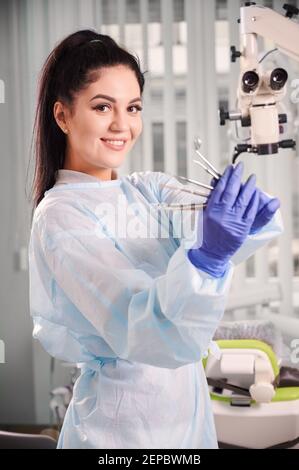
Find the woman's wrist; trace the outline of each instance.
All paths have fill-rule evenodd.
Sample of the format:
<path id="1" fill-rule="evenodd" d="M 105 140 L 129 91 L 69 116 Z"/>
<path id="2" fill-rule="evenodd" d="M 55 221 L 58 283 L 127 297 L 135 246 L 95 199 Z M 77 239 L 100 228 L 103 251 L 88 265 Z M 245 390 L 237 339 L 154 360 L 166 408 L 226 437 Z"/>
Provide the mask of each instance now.
<path id="1" fill-rule="evenodd" d="M 207 252 L 202 248 L 194 249 L 192 248 L 188 250 L 187 254 L 190 261 L 195 267 L 213 276 L 218 278 L 223 276 L 226 271 L 228 266 L 229 259 L 228 257 L 224 258 L 220 258 L 212 254 Z"/>

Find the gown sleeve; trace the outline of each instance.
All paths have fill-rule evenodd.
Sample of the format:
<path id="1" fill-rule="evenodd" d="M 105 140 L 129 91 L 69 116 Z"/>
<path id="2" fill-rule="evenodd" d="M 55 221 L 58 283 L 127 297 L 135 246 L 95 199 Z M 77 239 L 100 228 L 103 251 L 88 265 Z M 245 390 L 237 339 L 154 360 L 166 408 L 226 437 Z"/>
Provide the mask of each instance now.
<path id="1" fill-rule="evenodd" d="M 34 323 L 34 335 L 49 353 L 61 359 L 77 362 L 90 361 L 99 357 L 118 358 L 165 368 L 176 368 L 192 362 L 198 362 L 205 354 L 224 311 L 233 269 L 231 265 L 222 279 L 215 279 L 202 273 L 189 262 L 184 247 L 180 245 L 169 259 L 166 271 L 162 276 L 151 277 L 146 272 L 136 268 L 117 248 L 112 240 L 100 232 L 94 219 L 83 212 L 75 200 L 72 204 L 52 203 L 34 218 L 31 234 L 29 255 L 30 269 L 30 308 Z M 144 249 L 148 250 L 145 241 Z"/>

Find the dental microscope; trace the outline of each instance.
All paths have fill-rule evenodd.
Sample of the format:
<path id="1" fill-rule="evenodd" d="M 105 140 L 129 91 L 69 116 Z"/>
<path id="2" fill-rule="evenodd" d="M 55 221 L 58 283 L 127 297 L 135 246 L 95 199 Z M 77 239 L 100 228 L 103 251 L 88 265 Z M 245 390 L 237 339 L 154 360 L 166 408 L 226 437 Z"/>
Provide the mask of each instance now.
<path id="1" fill-rule="evenodd" d="M 293 20 L 299 13 L 299 9 L 292 5 L 286 4 L 282 6 L 286 12 L 284 16 L 266 7 L 257 5 L 252 2 L 246 2 L 240 10 L 239 28 L 240 32 L 240 52 L 235 46 L 231 46 L 231 61 L 240 60 L 240 71 L 237 94 L 237 110 L 231 111 L 219 109 L 220 125 L 225 125 L 227 120 L 232 121 L 240 121 L 242 127 L 250 127 L 250 137 L 243 142 L 235 146 L 233 158 L 233 164 L 242 152 L 254 153 L 260 155 L 268 155 L 277 154 L 280 148 L 284 149 L 289 148 L 294 149 L 297 143 L 292 139 L 280 139 L 283 132 L 283 124 L 287 122 L 287 115 L 281 111 L 280 103 L 286 93 L 286 86 L 288 75 L 286 69 L 278 67 L 271 70 L 264 70 L 262 62 L 269 53 L 278 50 L 299 62 L 299 23 Z M 258 54 L 258 35 L 274 42 L 276 48 L 267 53 L 259 61 Z"/>

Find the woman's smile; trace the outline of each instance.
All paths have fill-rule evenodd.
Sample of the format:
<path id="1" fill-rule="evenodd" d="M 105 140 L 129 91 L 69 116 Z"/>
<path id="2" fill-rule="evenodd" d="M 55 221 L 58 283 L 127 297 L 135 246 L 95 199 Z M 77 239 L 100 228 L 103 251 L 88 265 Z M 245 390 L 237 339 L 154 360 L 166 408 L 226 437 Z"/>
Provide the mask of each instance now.
<path id="1" fill-rule="evenodd" d="M 124 140 L 115 140 L 105 139 L 101 138 L 101 140 L 104 144 L 107 147 L 111 149 L 116 151 L 120 151 L 124 149 L 126 144 L 126 141 Z"/>

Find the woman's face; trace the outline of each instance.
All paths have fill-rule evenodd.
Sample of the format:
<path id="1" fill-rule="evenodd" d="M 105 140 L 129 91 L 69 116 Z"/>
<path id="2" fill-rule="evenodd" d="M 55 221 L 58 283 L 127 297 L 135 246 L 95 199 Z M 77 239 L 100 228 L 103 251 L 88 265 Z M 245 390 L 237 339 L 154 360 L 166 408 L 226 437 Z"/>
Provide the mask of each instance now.
<path id="1" fill-rule="evenodd" d="M 120 65 L 100 69 L 99 78 L 75 96 L 72 113 L 58 101 L 54 106 L 54 114 L 57 122 L 63 130 L 67 132 L 67 142 L 64 168 L 83 172 L 106 179 L 111 179 L 111 170 L 118 167 L 122 164 L 127 153 L 131 150 L 142 130 L 141 105 L 141 99 L 140 88 L 134 72 L 128 67 Z"/>

